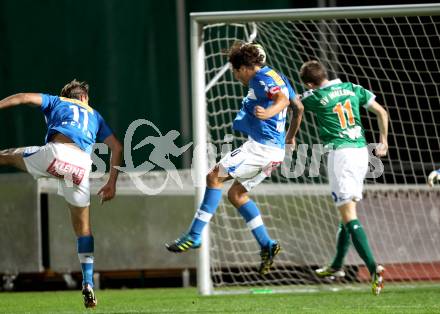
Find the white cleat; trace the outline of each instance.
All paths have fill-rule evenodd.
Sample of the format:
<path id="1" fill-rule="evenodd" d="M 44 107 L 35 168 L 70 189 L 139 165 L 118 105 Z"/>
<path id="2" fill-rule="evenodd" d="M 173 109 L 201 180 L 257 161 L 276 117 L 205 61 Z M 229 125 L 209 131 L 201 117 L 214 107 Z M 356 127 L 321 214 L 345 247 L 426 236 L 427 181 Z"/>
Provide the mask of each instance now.
<path id="1" fill-rule="evenodd" d="M 382 292 L 381 291 L 384 287 L 384 280 L 383 276 L 385 271 L 385 268 L 381 265 L 377 265 L 376 272 L 373 276 L 372 283 L 372 293 L 377 296 L 378 295 Z"/>
<path id="2" fill-rule="evenodd" d="M 317 276 L 322 278 L 329 277 L 332 279 L 345 277 L 345 272 L 341 269 L 337 269 L 339 270 L 334 269 L 329 266 L 325 266 L 321 268 L 315 270 L 315 272 Z"/>

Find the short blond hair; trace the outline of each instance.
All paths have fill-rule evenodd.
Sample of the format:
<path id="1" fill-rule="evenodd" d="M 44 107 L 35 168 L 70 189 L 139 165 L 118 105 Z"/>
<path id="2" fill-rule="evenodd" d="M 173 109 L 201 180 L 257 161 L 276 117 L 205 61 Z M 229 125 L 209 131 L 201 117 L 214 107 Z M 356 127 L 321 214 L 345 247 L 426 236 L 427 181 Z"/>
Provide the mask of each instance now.
<path id="1" fill-rule="evenodd" d="M 81 96 L 88 96 L 89 88 L 89 87 L 88 83 L 84 81 L 83 82 L 77 81 L 79 80 L 74 79 L 63 87 L 60 94 L 63 97 L 80 100 Z"/>

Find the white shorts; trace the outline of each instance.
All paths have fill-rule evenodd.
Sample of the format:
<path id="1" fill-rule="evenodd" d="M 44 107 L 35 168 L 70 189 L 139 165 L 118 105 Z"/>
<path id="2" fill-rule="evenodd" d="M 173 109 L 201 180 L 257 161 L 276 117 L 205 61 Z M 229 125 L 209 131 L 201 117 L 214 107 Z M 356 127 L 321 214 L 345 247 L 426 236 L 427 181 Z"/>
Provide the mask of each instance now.
<path id="1" fill-rule="evenodd" d="M 344 148 L 331 151 L 328 156 L 328 174 L 330 186 L 335 203 L 338 207 L 352 201 L 358 202 L 362 199 L 363 185 L 364 179 L 368 169 L 369 157 L 367 147 L 360 148 Z"/>
<path id="2" fill-rule="evenodd" d="M 261 144 L 251 139 L 247 141 L 240 147 L 230 152 L 219 161 L 219 176 L 231 176 L 241 183 L 248 192 L 266 178 L 270 176 L 273 169 L 274 169 L 283 161 L 285 152 L 284 149 Z"/>
<path id="3" fill-rule="evenodd" d="M 65 144 L 59 143 L 49 143 L 44 146 L 38 147 L 39 146 L 26 147 L 22 156 L 28 172 L 36 179 L 44 177 L 53 177 L 59 179 L 58 194 L 64 197 L 67 202 L 73 206 L 82 207 L 90 206 L 90 191 L 89 178 L 92 162 L 90 155 L 85 152 Z"/>

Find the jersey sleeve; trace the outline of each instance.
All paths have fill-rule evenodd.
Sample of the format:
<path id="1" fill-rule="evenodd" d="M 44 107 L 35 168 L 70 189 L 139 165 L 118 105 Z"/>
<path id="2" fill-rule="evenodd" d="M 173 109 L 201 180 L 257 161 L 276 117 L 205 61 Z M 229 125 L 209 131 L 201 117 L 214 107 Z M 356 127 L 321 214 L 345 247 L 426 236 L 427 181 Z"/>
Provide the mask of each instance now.
<path id="1" fill-rule="evenodd" d="M 97 113 L 98 117 L 99 127 L 96 137 L 96 142 L 102 142 L 109 136 L 113 134 L 112 130 L 110 128 L 102 117 L 99 113 Z"/>
<path id="2" fill-rule="evenodd" d="M 355 94 L 356 94 L 359 100 L 359 104 L 365 108 L 368 108 L 372 103 L 375 100 L 376 96 L 370 91 L 366 89 L 359 85 L 353 85 L 354 87 Z"/>
<path id="3" fill-rule="evenodd" d="M 304 106 L 305 111 L 308 111 L 315 112 L 314 99 L 313 91 L 312 90 L 308 90 L 310 91 L 307 91 L 301 95 L 300 96 L 301 101 Z"/>
<path id="4" fill-rule="evenodd" d="M 41 110 L 45 113 L 49 112 L 50 111 L 54 108 L 56 104 L 60 102 L 60 100 L 58 96 L 54 96 L 46 94 L 41 94 L 42 98 Z"/>
<path id="5" fill-rule="evenodd" d="M 254 82 L 253 87 L 255 95 L 258 99 L 266 98 L 271 99 L 277 93 L 281 91 L 281 86 L 277 85 L 274 80 L 270 77 L 265 76 L 267 77 L 262 77 L 258 78 L 258 82 Z"/>
<path id="6" fill-rule="evenodd" d="M 290 81 L 286 76 L 282 75 L 282 79 L 283 79 L 287 88 L 289 94 L 289 98 L 290 100 L 294 100 L 296 97 L 296 92 L 294 90 Z"/>

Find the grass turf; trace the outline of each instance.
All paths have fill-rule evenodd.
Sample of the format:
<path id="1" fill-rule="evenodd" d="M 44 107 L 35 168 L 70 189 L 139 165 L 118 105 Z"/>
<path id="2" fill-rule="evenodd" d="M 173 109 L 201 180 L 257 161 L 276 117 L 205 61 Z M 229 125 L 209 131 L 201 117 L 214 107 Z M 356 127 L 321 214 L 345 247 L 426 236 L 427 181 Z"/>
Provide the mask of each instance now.
<path id="1" fill-rule="evenodd" d="M 84 310 L 82 303 L 82 297 L 79 291 L 35 292 L 0 293 L 0 313 L 327 313 L 440 313 L 439 297 L 440 293 L 440 285 L 420 286 L 402 288 L 390 286 L 378 297 L 373 296 L 367 286 L 355 291 L 345 290 L 336 292 L 326 291 L 309 293 L 257 294 L 220 295 L 205 297 L 198 296 L 196 289 L 144 289 L 122 290 L 107 290 L 97 291 L 98 307 L 93 310 Z"/>

